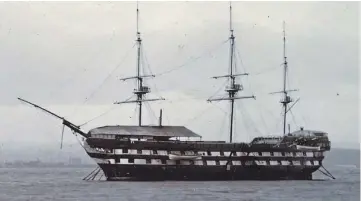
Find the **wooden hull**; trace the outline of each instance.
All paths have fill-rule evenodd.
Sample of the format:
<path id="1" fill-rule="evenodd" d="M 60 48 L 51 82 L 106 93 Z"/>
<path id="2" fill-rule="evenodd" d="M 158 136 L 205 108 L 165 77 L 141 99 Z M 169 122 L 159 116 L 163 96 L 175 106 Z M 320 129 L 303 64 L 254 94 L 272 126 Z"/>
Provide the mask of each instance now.
<path id="1" fill-rule="evenodd" d="M 99 164 L 105 175 L 108 181 L 165 181 L 169 180 L 182 181 L 205 181 L 240 180 L 312 180 L 312 173 L 317 170 L 320 166 L 306 167 L 287 167 L 277 166 L 273 167 L 265 166 L 252 166 L 246 167 L 238 166 L 232 166 L 228 168 L 225 166 L 191 166 L 175 165 L 171 166 L 137 165 L 104 164 Z"/>
<path id="2" fill-rule="evenodd" d="M 179 181 L 183 180 L 196 181 L 229 180 L 312 180 L 312 173 L 316 171 L 322 165 L 325 149 L 321 150 L 314 150 L 304 146 L 300 150 L 294 147 L 284 146 L 277 147 L 270 144 L 261 143 L 249 145 L 245 143 L 201 142 L 157 141 L 143 141 L 129 142 L 120 140 L 106 139 L 97 139 L 94 138 L 86 140 L 84 147 L 90 157 L 94 159 L 103 171 L 108 181 L 122 181 L 126 180 L 143 181 L 159 181 L 174 180 Z"/>

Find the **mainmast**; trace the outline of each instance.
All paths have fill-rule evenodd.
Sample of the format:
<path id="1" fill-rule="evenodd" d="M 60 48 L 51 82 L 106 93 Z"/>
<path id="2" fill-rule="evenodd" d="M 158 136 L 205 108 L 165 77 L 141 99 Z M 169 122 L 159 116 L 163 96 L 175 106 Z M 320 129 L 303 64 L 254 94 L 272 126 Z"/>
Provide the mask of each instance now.
<path id="1" fill-rule="evenodd" d="M 288 69 L 288 65 L 286 53 L 286 41 L 285 26 L 285 22 L 283 22 L 283 60 L 284 60 L 283 64 L 284 68 L 283 75 L 283 91 L 275 92 L 274 92 L 270 94 L 279 93 L 283 93 L 283 97 L 280 102 L 283 106 L 283 135 L 287 134 L 286 133 L 287 116 L 287 112 L 292 108 L 294 104 L 290 107 L 288 109 L 288 104 L 294 101 L 292 99 L 288 94 L 288 93 L 294 91 L 298 91 L 297 89 L 289 90 L 287 88 L 287 81 Z"/>
<path id="2" fill-rule="evenodd" d="M 228 94 L 228 98 L 222 98 L 208 99 L 209 102 L 214 101 L 229 100 L 230 102 L 230 117 L 229 138 L 229 142 L 232 143 L 233 135 L 233 131 L 234 109 L 234 101 L 237 99 L 255 98 L 255 96 L 248 96 L 238 97 L 236 96 L 238 92 L 243 90 L 243 86 L 240 84 L 236 83 L 235 77 L 239 76 L 248 75 L 248 73 L 238 74 L 234 74 L 236 67 L 234 60 L 235 54 L 235 40 L 234 31 L 232 25 L 232 6 L 230 1 L 229 12 L 230 10 L 230 29 L 229 27 L 230 35 L 230 62 L 229 73 L 228 75 L 218 76 L 212 77 L 215 79 L 221 78 L 225 78 L 229 79 L 229 86 L 227 86 L 225 90 Z"/>
<path id="3" fill-rule="evenodd" d="M 155 99 L 144 99 L 146 94 L 150 93 L 150 89 L 148 86 L 144 86 L 143 83 L 143 79 L 149 77 L 155 77 L 155 75 L 142 75 L 141 68 L 141 54 L 142 42 L 141 35 L 139 29 L 139 12 L 138 3 L 137 1 L 137 6 L 136 13 L 137 17 L 136 18 L 136 34 L 137 40 L 136 38 L 137 46 L 137 53 L 136 72 L 136 76 L 124 78 L 120 79 L 120 80 L 124 81 L 130 79 L 136 79 L 137 81 L 137 87 L 133 92 L 136 96 L 136 100 L 132 100 L 119 102 L 116 102 L 113 104 L 131 103 L 138 103 L 139 110 L 138 117 L 138 125 L 142 127 L 142 103 L 151 101 L 164 100 L 163 98 Z"/>

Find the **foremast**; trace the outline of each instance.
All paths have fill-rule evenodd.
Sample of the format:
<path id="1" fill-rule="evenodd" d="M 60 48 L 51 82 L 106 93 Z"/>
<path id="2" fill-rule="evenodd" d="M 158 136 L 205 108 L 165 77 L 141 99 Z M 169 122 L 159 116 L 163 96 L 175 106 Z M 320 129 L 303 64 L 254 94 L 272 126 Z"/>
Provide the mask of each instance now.
<path id="1" fill-rule="evenodd" d="M 236 65 L 234 61 L 235 59 L 235 39 L 234 32 L 232 24 L 232 5 L 230 1 L 229 12 L 230 10 L 230 29 L 229 27 L 230 35 L 229 39 L 230 41 L 230 62 L 229 73 L 228 75 L 216 76 L 212 77 L 215 79 L 222 78 L 226 78 L 229 80 L 229 84 L 226 88 L 225 90 L 228 94 L 228 98 L 220 98 L 208 99 L 209 102 L 216 101 L 229 100 L 230 102 L 230 118 L 229 137 L 229 141 L 231 144 L 233 139 L 234 109 L 234 104 L 235 100 L 239 99 L 243 99 L 254 98 L 255 100 L 255 96 L 236 96 L 238 92 L 243 90 L 243 86 L 240 84 L 236 83 L 235 77 L 247 75 L 249 73 L 235 74 Z"/>
<path id="2" fill-rule="evenodd" d="M 133 89 L 133 94 L 136 95 L 136 100 L 131 100 L 116 102 L 113 104 L 134 103 L 138 103 L 138 125 L 142 127 L 142 103 L 151 101 L 164 100 L 164 98 L 150 99 L 144 99 L 146 94 L 150 93 L 150 87 L 144 85 L 143 80 L 145 78 L 151 77 L 155 77 L 156 76 L 152 74 L 150 75 L 143 75 L 141 71 L 141 59 L 142 41 L 140 32 L 139 27 L 139 10 L 138 3 L 137 1 L 136 18 L 136 34 L 137 40 L 136 38 L 137 46 L 137 53 L 136 72 L 136 76 L 135 76 L 119 79 L 123 81 L 131 79 L 136 79 L 137 83 L 137 88 Z"/>

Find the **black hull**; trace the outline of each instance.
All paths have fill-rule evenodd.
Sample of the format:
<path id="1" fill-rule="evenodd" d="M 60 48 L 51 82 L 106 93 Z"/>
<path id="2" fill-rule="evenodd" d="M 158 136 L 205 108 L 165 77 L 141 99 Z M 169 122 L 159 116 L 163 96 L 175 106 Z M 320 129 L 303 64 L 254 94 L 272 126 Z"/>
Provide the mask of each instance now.
<path id="1" fill-rule="evenodd" d="M 274 167 L 266 166 L 232 166 L 228 169 L 224 166 L 188 166 L 176 165 L 172 166 L 170 165 L 164 166 L 142 165 L 133 165 L 99 164 L 105 175 L 108 181 L 164 181 L 168 180 L 179 181 L 215 181 L 238 180 L 312 180 L 312 173 L 317 170 L 320 166 L 305 167 L 307 166 L 272 166 Z"/>

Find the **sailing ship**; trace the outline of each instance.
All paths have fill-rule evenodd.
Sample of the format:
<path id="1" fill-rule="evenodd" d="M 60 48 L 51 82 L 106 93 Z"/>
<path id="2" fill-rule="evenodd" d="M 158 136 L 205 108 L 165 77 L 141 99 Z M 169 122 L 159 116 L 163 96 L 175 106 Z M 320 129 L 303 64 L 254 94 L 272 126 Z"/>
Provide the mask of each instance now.
<path id="1" fill-rule="evenodd" d="M 330 143 L 327 132 L 302 129 L 286 133 L 287 114 L 296 102 L 288 108 L 288 105 L 293 101 L 289 95 L 293 90 L 287 89 L 286 80 L 288 66 L 285 48 L 286 41 L 285 29 L 283 37 L 284 51 L 283 55 L 284 77 L 283 90 L 277 93 L 283 93 L 281 103 L 283 107 L 283 135 L 271 137 L 256 136 L 250 143 L 242 142 L 233 142 L 234 128 L 234 101 L 241 99 L 255 99 L 255 96 L 238 96 L 238 92 L 243 91 L 243 85 L 236 83 L 236 77 L 248 75 L 248 73 L 236 74 L 234 62 L 235 48 L 235 37 L 232 25 L 232 4 L 229 8 L 230 14 L 230 61 L 229 74 L 213 77 L 217 79 L 228 79 L 229 85 L 225 90 L 228 95 L 228 98 L 220 98 L 208 99 L 208 101 L 230 101 L 230 114 L 229 141 L 202 141 L 201 136 L 183 126 L 162 125 L 162 111 L 160 111 L 159 126 L 142 125 L 142 106 L 143 102 L 162 100 L 162 98 L 156 99 L 146 99 L 146 95 L 150 92 L 150 88 L 144 85 L 143 80 L 154 75 L 145 75 L 141 73 L 140 65 L 142 40 L 138 25 L 139 11 L 137 4 L 137 72 L 136 76 L 122 79 L 136 79 L 137 87 L 134 91 L 137 100 L 128 100 L 114 104 L 133 103 L 139 104 L 138 125 L 110 125 L 94 128 L 86 132 L 79 126 L 60 116 L 40 106 L 20 98 L 19 100 L 36 107 L 62 120 L 63 125 L 71 129 L 74 134 L 79 134 L 85 139 L 82 145 L 88 155 L 96 161 L 108 181 L 139 180 L 196 180 L 200 181 L 211 180 L 311 180 L 313 172 L 321 169 L 325 151 L 330 151 Z M 184 137 L 188 140 L 180 140 Z"/>

